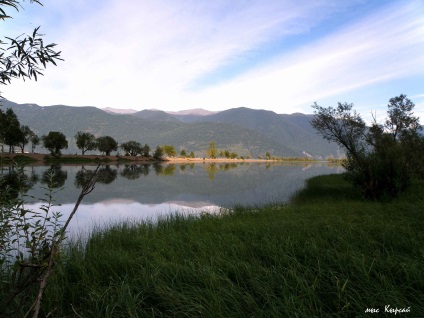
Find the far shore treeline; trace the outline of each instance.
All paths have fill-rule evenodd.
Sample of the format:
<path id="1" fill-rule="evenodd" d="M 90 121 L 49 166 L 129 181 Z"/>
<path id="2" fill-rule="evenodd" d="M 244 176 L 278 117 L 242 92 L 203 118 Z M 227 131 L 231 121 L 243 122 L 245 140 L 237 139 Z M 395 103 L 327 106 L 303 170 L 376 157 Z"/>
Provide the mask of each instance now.
<path id="1" fill-rule="evenodd" d="M 62 132 L 56 131 L 50 131 L 47 135 L 38 136 L 28 125 L 21 125 L 16 113 L 10 107 L 6 111 L 0 110 L 0 152 L 3 154 L 14 154 L 18 153 L 23 154 L 36 153 L 36 149 L 41 146 L 48 150 L 51 156 L 57 158 L 61 157 L 63 149 L 68 149 L 68 139 Z M 147 144 L 142 145 L 141 142 L 133 140 L 126 141 L 119 144 L 112 136 L 98 136 L 86 131 L 78 131 L 74 137 L 75 144 L 83 156 L 90 152 L 99 153 L 109 157 L 113 151 L 116 156 L 143 157 L 147 159 L 151 158 L 159 160 L 165 157 L 196 158 L 195 152 L 183 149 L 178 153 L 173 145 L 158 145 L 153 149 Z M 218 149 L 215 141 L 209 141 L 209 147 L 196 157 L 215 159 L 219 158 L 232 159 L 254 159 L 251 155 L 243 156 L 240 155 L 230 149 Z M 262 155 L 258 155 L 256 159 L 263 160 L 306 161 L 314 160 L 313 157 L 307 154 L 302 157 L 281 157 L 271 155 L 271 151 L 267 151 Z M 329 157 L 328 161 L 337 162 L 340 160 Z"/>

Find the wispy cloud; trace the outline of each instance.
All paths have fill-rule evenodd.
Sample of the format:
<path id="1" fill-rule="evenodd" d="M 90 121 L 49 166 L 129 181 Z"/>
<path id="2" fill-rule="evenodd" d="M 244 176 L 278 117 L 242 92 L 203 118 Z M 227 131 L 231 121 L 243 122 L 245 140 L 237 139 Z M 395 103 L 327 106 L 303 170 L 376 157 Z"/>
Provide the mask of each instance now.
<path id="1" fill-rule="evenodd" d="M 424 73 L 424 4 L 420 1 L 401 1 L 345 25 L 339 29 L 315 34 L 317 28 L 338 15 L 344 16 L 348 10 L 362 1 L 259 1 L 159 1 L 111 0 L 99 2 L 58 0 L 53 4 L 47 3 L 37 14 L 46 10 L 45 20 L 37 19 L 60 46 L 66 61 L 54 69 L 49 69 L 39 83 L 15 83 L 3 90 L 7 98 L 20 102 L 37 102 L 44 105 L 60 103 L 75 105 L 91 105 L 121 107 L 170 109 L 196 107 L 215 109 L 242 106 L 271 109 L 278 112 L 304 111 L 310 103 L 395 79 Z M 290 39 L 307 34 L 313 34 L 303 45 L 290 46 Z"/>

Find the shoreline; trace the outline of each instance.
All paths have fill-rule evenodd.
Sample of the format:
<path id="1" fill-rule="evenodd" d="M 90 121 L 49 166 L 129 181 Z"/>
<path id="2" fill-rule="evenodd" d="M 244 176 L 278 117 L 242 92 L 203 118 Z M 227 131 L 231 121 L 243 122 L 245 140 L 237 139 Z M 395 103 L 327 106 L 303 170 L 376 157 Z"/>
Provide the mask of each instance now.
<path id="1" fill-rule="evenodd" d="M 179 157 L 175 158 L 165 157 L 161 159 L 156 159 L 152 157 L 131 156 L 101 155 L 78 155 L 64 154 L 59 157 L 53 157 L 49 154 L 35 153 L 10 153 L 0 153 L 0 164 L 8 164 L 13 163 L 14 159 L 19 163 L 32 166 L 43 165 L 52 163 L 69 164 L 97 164 L 101 163 L 110 164 L 123 164 L 127 163 L 142 164 L 159 162 L 162 163 L 178 164 L 193 163 L 333 163 L 328 160 L 321 160 L 305 158 L 288 158 L 266 159 L 252 159 L 206 158 L 191 158 L 187 157 L 185 158 Z"/>

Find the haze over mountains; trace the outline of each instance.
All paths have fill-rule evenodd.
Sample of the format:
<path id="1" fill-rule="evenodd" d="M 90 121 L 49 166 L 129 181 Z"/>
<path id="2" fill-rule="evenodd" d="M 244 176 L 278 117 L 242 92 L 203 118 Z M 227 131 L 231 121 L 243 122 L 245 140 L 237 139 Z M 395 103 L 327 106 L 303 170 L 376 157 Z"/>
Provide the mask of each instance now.
<path id="1" fill-rule="evenodd" d="M 210 141 L 215 141 L 217 148 L 221 150 L 226 149 L 245 157 L 250 156 L 254 158 L 265 155 L 268 151 L 272 156 L 295 157 L 312 156 L 317 158 L 332 156 L 338 158 L 341 154 L 337 146 L 322 139 L 310 125 L 313 115 L 297 113 L 293 114 L 278 114 L 271 111 L 257 110 L 241 107 L 215 113 L 199 109 L 171 113 L 158 110 L 144 110 L 140 111 L 107 109 L 103 110 L 95 107 L 76 107 L 60 105 L 42 107 L 35 104 L 18 104 L 3 100 L 2 109 L 12 108 L 17 115 L 22 125 L 27 125 L 39 136 L 46 134 L 50 131 L 60 131 L 67 136 L 69 148 L 62 153 L 80 153 L 76 146 L 74 136 L 79 131 L 87 131 L 93 133 L 96 137 L 108 135 L 116 139 L 119 144 L 133 139 L 143 144 L 148 144 L 152 149 L 159 145 L 169 144 L 174 146 L 178 152 L 184 149 L 188 152 L 193 151 L 197 157 L 203 157 Z M 47 152 L 43 147 L 37 146 L 37 152 Z"/>

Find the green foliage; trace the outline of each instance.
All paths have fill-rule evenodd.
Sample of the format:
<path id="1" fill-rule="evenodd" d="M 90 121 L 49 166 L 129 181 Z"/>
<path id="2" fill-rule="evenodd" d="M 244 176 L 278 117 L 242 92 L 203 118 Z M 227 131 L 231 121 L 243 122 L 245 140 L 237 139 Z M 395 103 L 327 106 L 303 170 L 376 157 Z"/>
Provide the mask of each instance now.
<path id="1" fill-rule="evenodd" d="M 353 105 L 339 103 L 337 108 L 319 106 L 315 102 L 315 116 L 311 123 L 314 128 L 326 139 L 337 143 L 346 151 L 347 159 L 344 165 L 347 171 L 347 178 L 354 184 L 363 191 L 364 196 L 371 199 L 379 199 L 392 198 L 405 191 L 410 184 L 413 176 L 423 170 L 423 161 L 417 158 L 422 158 L 424 154 L 422 145 L 424 137 L 419 135 L 420 126 L 417 117 L 414 117 L 412 112 L 414 105 L 404 94 L 389 100 L 388 115 L 384 125 L 379 125 L 374 118 L 371 128 L 366 127 L 365 123 L 359 114 L 352 109 Z"/>
<path id="2" fill-rule="evenodd" d="M 187 157 L 187 153 L 185 149 L 182 149 L 180 153 L 180 156 L 183 157 Z"/>
<path id="3" fill-rule="evenodd" d="M 195 155 L 193 151 L 191 151 L 189 155 L 190 157 L 191 158 L 195 158 Z"/>
<path id="4" fill-rule="evenodd" d="M 163 146 L 162 147 L 163 151 L 167 156 L 172 157 L 176 156 L 177 153 L 175 147 L 171 145 L 165 145 Z"/>
<path id="5" fill-rule="evenodd" d="M 31 139 L 35 137 L 35 135 L 33 131 L 27 126 L 26 125 L 22 125 L 20 128 L 21 132 L 20 136 L 21 138 L 18 143 L 21 149 L 21 152 L 24 153 L 25 151 L 25 147 L 31 140 Z"/>
<path id="6" fill-rule="evenodd" d="M 164 154 L 163 148 L 159 146 L 157 146 L 153 154 L 153 157 L 156 159 L 162 159 L 162 158 Z"/>
<path id="7" fill-rule="evenodd" d="M 43 75 L 42 71 L 49 63 L 56 65 L 57 60 L 61 60 L 60 56 L 60 52 L 56 52 L 54 48 L 57 44 L 44 44 L 42 36 L 39 32 L 40 27 L 36 27 L 31 35 L 27 35 L 24 37 L 21 35 L 15 38 L 10 37 L 6 37 L 7 42 L 0 40 L 0 84 L 9 84 L 13 78 L 32 79 L 37 80 L 39 75 Z M 5 11 L 10 8 L 19 11 L 22 1 L 10 0 L 5 0 L 0 2 L 0 20 L 4 20 L 12 17 Z M 41 4 L 39 0 L 30 1 Z"/>
<path id="8" fill-rule="evenodd" d="M 110 155 L 111 151 L 117 151 L 118 147 L 118 145 L 114 138 L 113 138 L 110 136 L 101 136 L 103 137 L 98 137 L 96 140 L 97 148 L 100 152 L 104 153 L 108 156 Z"/>
<path id="9" fill-rule="evenodd" d="M 217 158 L 218 152 L 218 148 L 217 150 L 216 145 L 214 141 L 212 141 L 209 143 L 209 147 L 206 151 L 206 153 L 208 157 L 213 159 Z"/>
<path id="10" fill-rule="evenodd" d="M 42 136 L 43 146 L 50 151 L 51 155 L 57 157 L 61 155 L 61 150 L 63 149 L 67 149 L 68 147 L 68 142 L 64 134 L 60 132 L 56 132 L 52 131 L 46 135 Z"/>
<path id="11" fill-rule="evenodd" d="M 150 157 L 150 152 L 151 150 L 149 145 L 145 144 L 142 149 L 142 152 L 143 156 L 147 158 L 148 157 Z"/>
<path id="12" fill-rule="evenodd" d="M 95 229 L 87 240 L 75 240 L 69 246 L 66 255 L 67 261 L 51 283 L 43 310 L 47 313 L 55 309 L 55 315 L 65 317 L 78 315 L 84 317 L 349 317 L 362 317 L 367 307 L 379 308 L 382 313 L 385 305 L 411 308 L 410 316 L 420 316 L 424 309 L 424 280 L 422 250 L 424 239 L 422 214 L 424 207 L 423 195 L 424 182 L 417 182 L 401 197 L 388 204 L 364 201 L 340 175 L 314 177 L 308 181 L 307 188 L 298 195 L 290 205 L 275 204 L 263 207 L 240 207 L 214 215 L 206 213 L 198 216 L 172 216 L 153 224 L 128 221 Z"/>
<path id="13" fill-rule="evenodd" d="M 143 148 L 139 142 L 133 141 L 127 141 L 129 142 L 122 143 L 120 147 L 124 150 L 126 155 L 135 156 L 136 156 L 142 153 L 143 152 Z"/>
<path id="14" fill-rule="evenodd" d="M 17 146 L 23 138 L 23 133 L 22 133 L 19 121 L 16 115 L 12 109 L 8 109 L 4 113 L 0 108 L 0 143 L 4 144 L 9 145 L 9 153 L 14 152 L 14 146 Z"/>
<path id="15" fill-rule="evenodd" d="M 31 152 L 34 153 L 35 151 L 36 146 L 40 144 L 41 139 L 37 135 L 33 134 L 35 135 L 32 135 L 30 139 L 31 145 Z"/>
<path id="16" fill-rule="evenodd" d="M 37 285 L 42 280 L 46 273 L 52 252 L 51 247 L 57 240 L 61 240 L 63 236 L 59 220 L 61 213 L 52 211 L 54 206 L 53 199 L 53 173 L 46 177 L 46 197 L 41 199 L 43 203 L 39 211 L 27 209 L 25 205 L 24 196 L 28 181 L 21 167 L 17 167 L 14 176 L 16 183 L 14 189 L 9 187 L 1 188 L 0 203 L 0 222 L 2 226 L 0 232 L 0 317 L 22 316 L 29 309 L 36 297 Z M 12 195 L 13 191 L 17 191 L 18 196 Z M 5 181 L 0 179 L 0 183 Z"/>
<path id="17" fill-rule="evenodd" d="M 79 131 L 75 136 L 77 148 L 81 150 L 82 154 L 83 155 L 84 155 L 86 151 L 91 151 L 97 149 L 97 145 L 95 136 L 89 132 L 85 132 Z"/>

